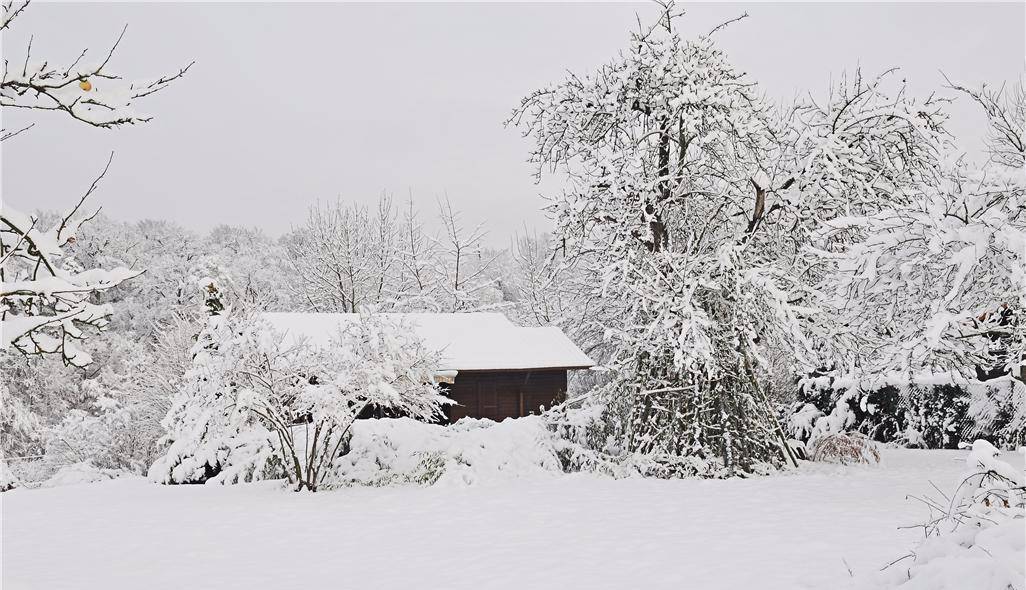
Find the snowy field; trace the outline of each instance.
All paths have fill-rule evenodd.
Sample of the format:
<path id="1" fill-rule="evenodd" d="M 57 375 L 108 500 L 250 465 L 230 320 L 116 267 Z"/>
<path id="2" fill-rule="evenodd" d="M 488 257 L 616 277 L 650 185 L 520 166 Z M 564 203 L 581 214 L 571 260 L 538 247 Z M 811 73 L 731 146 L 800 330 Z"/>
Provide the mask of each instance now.
<path id="1" fill-rule="evenodd" d="M 16 490 L 3 495 L 3 589 L 89 588 L 422 588 L 757 588 L 761 589 L 838 588 L 853 572 L 869 572 L 905 553 L 920 534 L 916 529 L 898 530 L 899 525 L 916 523 L 926 510 L 905 495 L 929 493 L 930 480 L 946 491 L 952 489 L 964 469 L 964 451 L 887 450 L 879 467 L 808 466 L 800 473 L 746 480 L 704 480 L 602 479 L 587 475 L 552 476 L 495 485 L 367 488 L 300 494 L 283 491 L 273 482 L 233 486 L 160 486 L 138 478 L 37 490 Z M 1020 466 L 1023 458 L 1008 453 L 1004 458 Z"/>

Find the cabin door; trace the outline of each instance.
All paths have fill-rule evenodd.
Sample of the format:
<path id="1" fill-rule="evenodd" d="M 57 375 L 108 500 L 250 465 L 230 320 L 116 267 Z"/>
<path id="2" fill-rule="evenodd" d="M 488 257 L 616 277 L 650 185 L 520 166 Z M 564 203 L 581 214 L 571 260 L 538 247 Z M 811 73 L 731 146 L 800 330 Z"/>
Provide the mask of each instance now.
<path id="1" fill-rule="evenodd" d="M 486 418 L 498 421 L 502 419 L 499 413 L 498 393 L 495 380 L 489 378 L 485 378 L 478 382 L 478 416 L 482 418 Z"/>

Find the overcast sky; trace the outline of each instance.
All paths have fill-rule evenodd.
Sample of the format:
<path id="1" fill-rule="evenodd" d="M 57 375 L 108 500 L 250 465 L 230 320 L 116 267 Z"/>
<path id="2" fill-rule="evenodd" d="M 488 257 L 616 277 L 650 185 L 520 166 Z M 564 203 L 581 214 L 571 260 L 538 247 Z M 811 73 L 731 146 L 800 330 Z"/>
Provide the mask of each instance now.
<path id="1" fill-rule="evenodd" d="M 614 56 L 640 16 L 649 21 L 656 12 L 652 4 L 382 4 L 39 3 L 32 5 L 3 38 L 4 56 L 21 55 L 31 32 L 35 54 L 68 63 L 84 47 L 103 52 L 126 22 L 130 27 L 111 68 L 130 77 L 151 77 L 196 60 L 189 75 L 139 108 L 156 117 L 147 125 L 115 131 L 94 130 L 58 116 L 34 117 L 36 128 L 3 144 L 3 197 L 21 209 L 64 208 L 78 197 L 114 149 L 115 163 L 94 202 L 119 219 L 164 218 L 201 231 L 222 223 L 259 226 L 275 236 L 302 222 L 309 204 L 337 198 L 372 204 L 384 190 L 402 199 L 411 193 L 423 213 L 433 216 L 436 198 L 446 193 L 467 222 L 485 221 L 493 244 L 502 245 L 519 228 L 546 229 L 543 202 L 525 161 L 529 143 L 502 123 L 521 96 L 573 70 L 585 71 Z M 747 11 L 751 17 L 716 35 L 734 62 L 752 76 L 770 97 L 784 99 L 806 90 L 822 96 L 832 77 L 858 66 L 873 73 L 898 65 L 917 92 L 941 86 L 941 71 L 966 84 L 1014 80 L 1024 70 L 1024 4 L 721 4 L 688 4 L 690 30 L 704 32 L 717 23 Z M 954 105 L 952 128 L 975 149 L 982 119 L 967 105 Z M 16 128 L 25 114 L 4 112 L 4 127 Z"/>

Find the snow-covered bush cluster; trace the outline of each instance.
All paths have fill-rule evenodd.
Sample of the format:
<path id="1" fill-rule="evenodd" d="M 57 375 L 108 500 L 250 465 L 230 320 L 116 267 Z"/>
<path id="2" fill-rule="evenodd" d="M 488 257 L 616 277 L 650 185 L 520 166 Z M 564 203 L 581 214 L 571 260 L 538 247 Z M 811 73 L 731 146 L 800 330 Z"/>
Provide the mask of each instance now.
<path id="1" fill-rule="evenodd" d="M 341 330 L 328 347 L 316 347 L 278 335 L 264 320 L 228 312 L 212 318 L 200 335 L 193 351 L 193 365 L 186 373 L 182 388 L 171 400 L 171 407 L 164 422 L 170 446 L 149 471 L 151 478 L 166 483 L 234 482 L 283 476 L 298 489 L 315 490 L 332 476 L 333 462 L 349 444 L 352 426 L 359 416 L 370 410 L 392 411 L 424 421 L 436 420 L 446 400 L 432 380 L 438 355 L 418 342 L 409 326 L 369 314 Z"/>
<path id="2" fill-rule="evenodd" d="M 615 439 L 599 434 L 606 424 L 601 406 L 573 410 L 561 407 L 539 415 L 495 422 L 484 419 L 464 418 L 451 425 L 431 424 L 405 417 L 357 421 L 352 427 L 352 437 L 347 441 L 345 454 L 335 459 L 323 482 L 330 487 L 355 485 L 376 486 L 403 484 L 454 486 L 497 484 L 524 478 L 551 477 L 556 474 L 582 472 L 617 478 L 628 477 L 723 477 L 730 474 L 720 462 L 689 457 L 628 453 L 612 444 Z"/>

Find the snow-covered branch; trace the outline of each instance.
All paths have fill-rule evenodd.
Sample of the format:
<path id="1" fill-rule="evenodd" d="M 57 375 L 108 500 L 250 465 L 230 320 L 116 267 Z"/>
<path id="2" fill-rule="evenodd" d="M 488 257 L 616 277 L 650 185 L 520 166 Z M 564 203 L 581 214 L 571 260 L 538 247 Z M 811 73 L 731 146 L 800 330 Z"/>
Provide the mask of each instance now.
<path id="1" fill-rule="evenodd" d="M 59 354 L 66 363 L 81 367 L 91 363 L 91 357 L 75 344 L 85 336 L 84 327 L 103 329 L 112 311 L 109 305 L 95 305 L 89 300 L 92 294 L 110 289 L 141 273 L 122 267 L 109 270 L 96 269 L 84 270 L 66 264 L 63 248 L 74 241 L 80 226 L 96 214 L 78 215 L 85 200 L 96 188 L 108 170 L 106 166 L 80 200 L 49 230 L 40 230 L 38 217 L 24 214 L 4 203 L 0 207 L 0 315 L 3 335 L 0 344 L 2 350 L 14 349 L 26 355 Z"/>
<path id="2" fill-rule="evenodd" d="M 0 79 L 0 107 L 60 112 L 89 125 L 106 129 L 149 121 L 151 116 L 136 113 L 134 107 L 138 100 L 164 89 L 187 72 L 192 63 L 171 73 L 146 80 L 129 81 L 110 70 L 110 63 L 126 34 L 127 24 L 103 56 L 92 62 L 87 61 L 88 50 L 82 50 L 74 60 L 65 64 L 37 57 L 33 52 L 34 39 L 30 39 L 22 57 L 14 58 L 11 52 L 5 52 L 2 75 Z M 8 2 L 3 5 L 2 28 L 7 28 L 27 6 L 28 2 Z M 17 132 L 3 133 L 4 140 L 13 137 Z"/>

